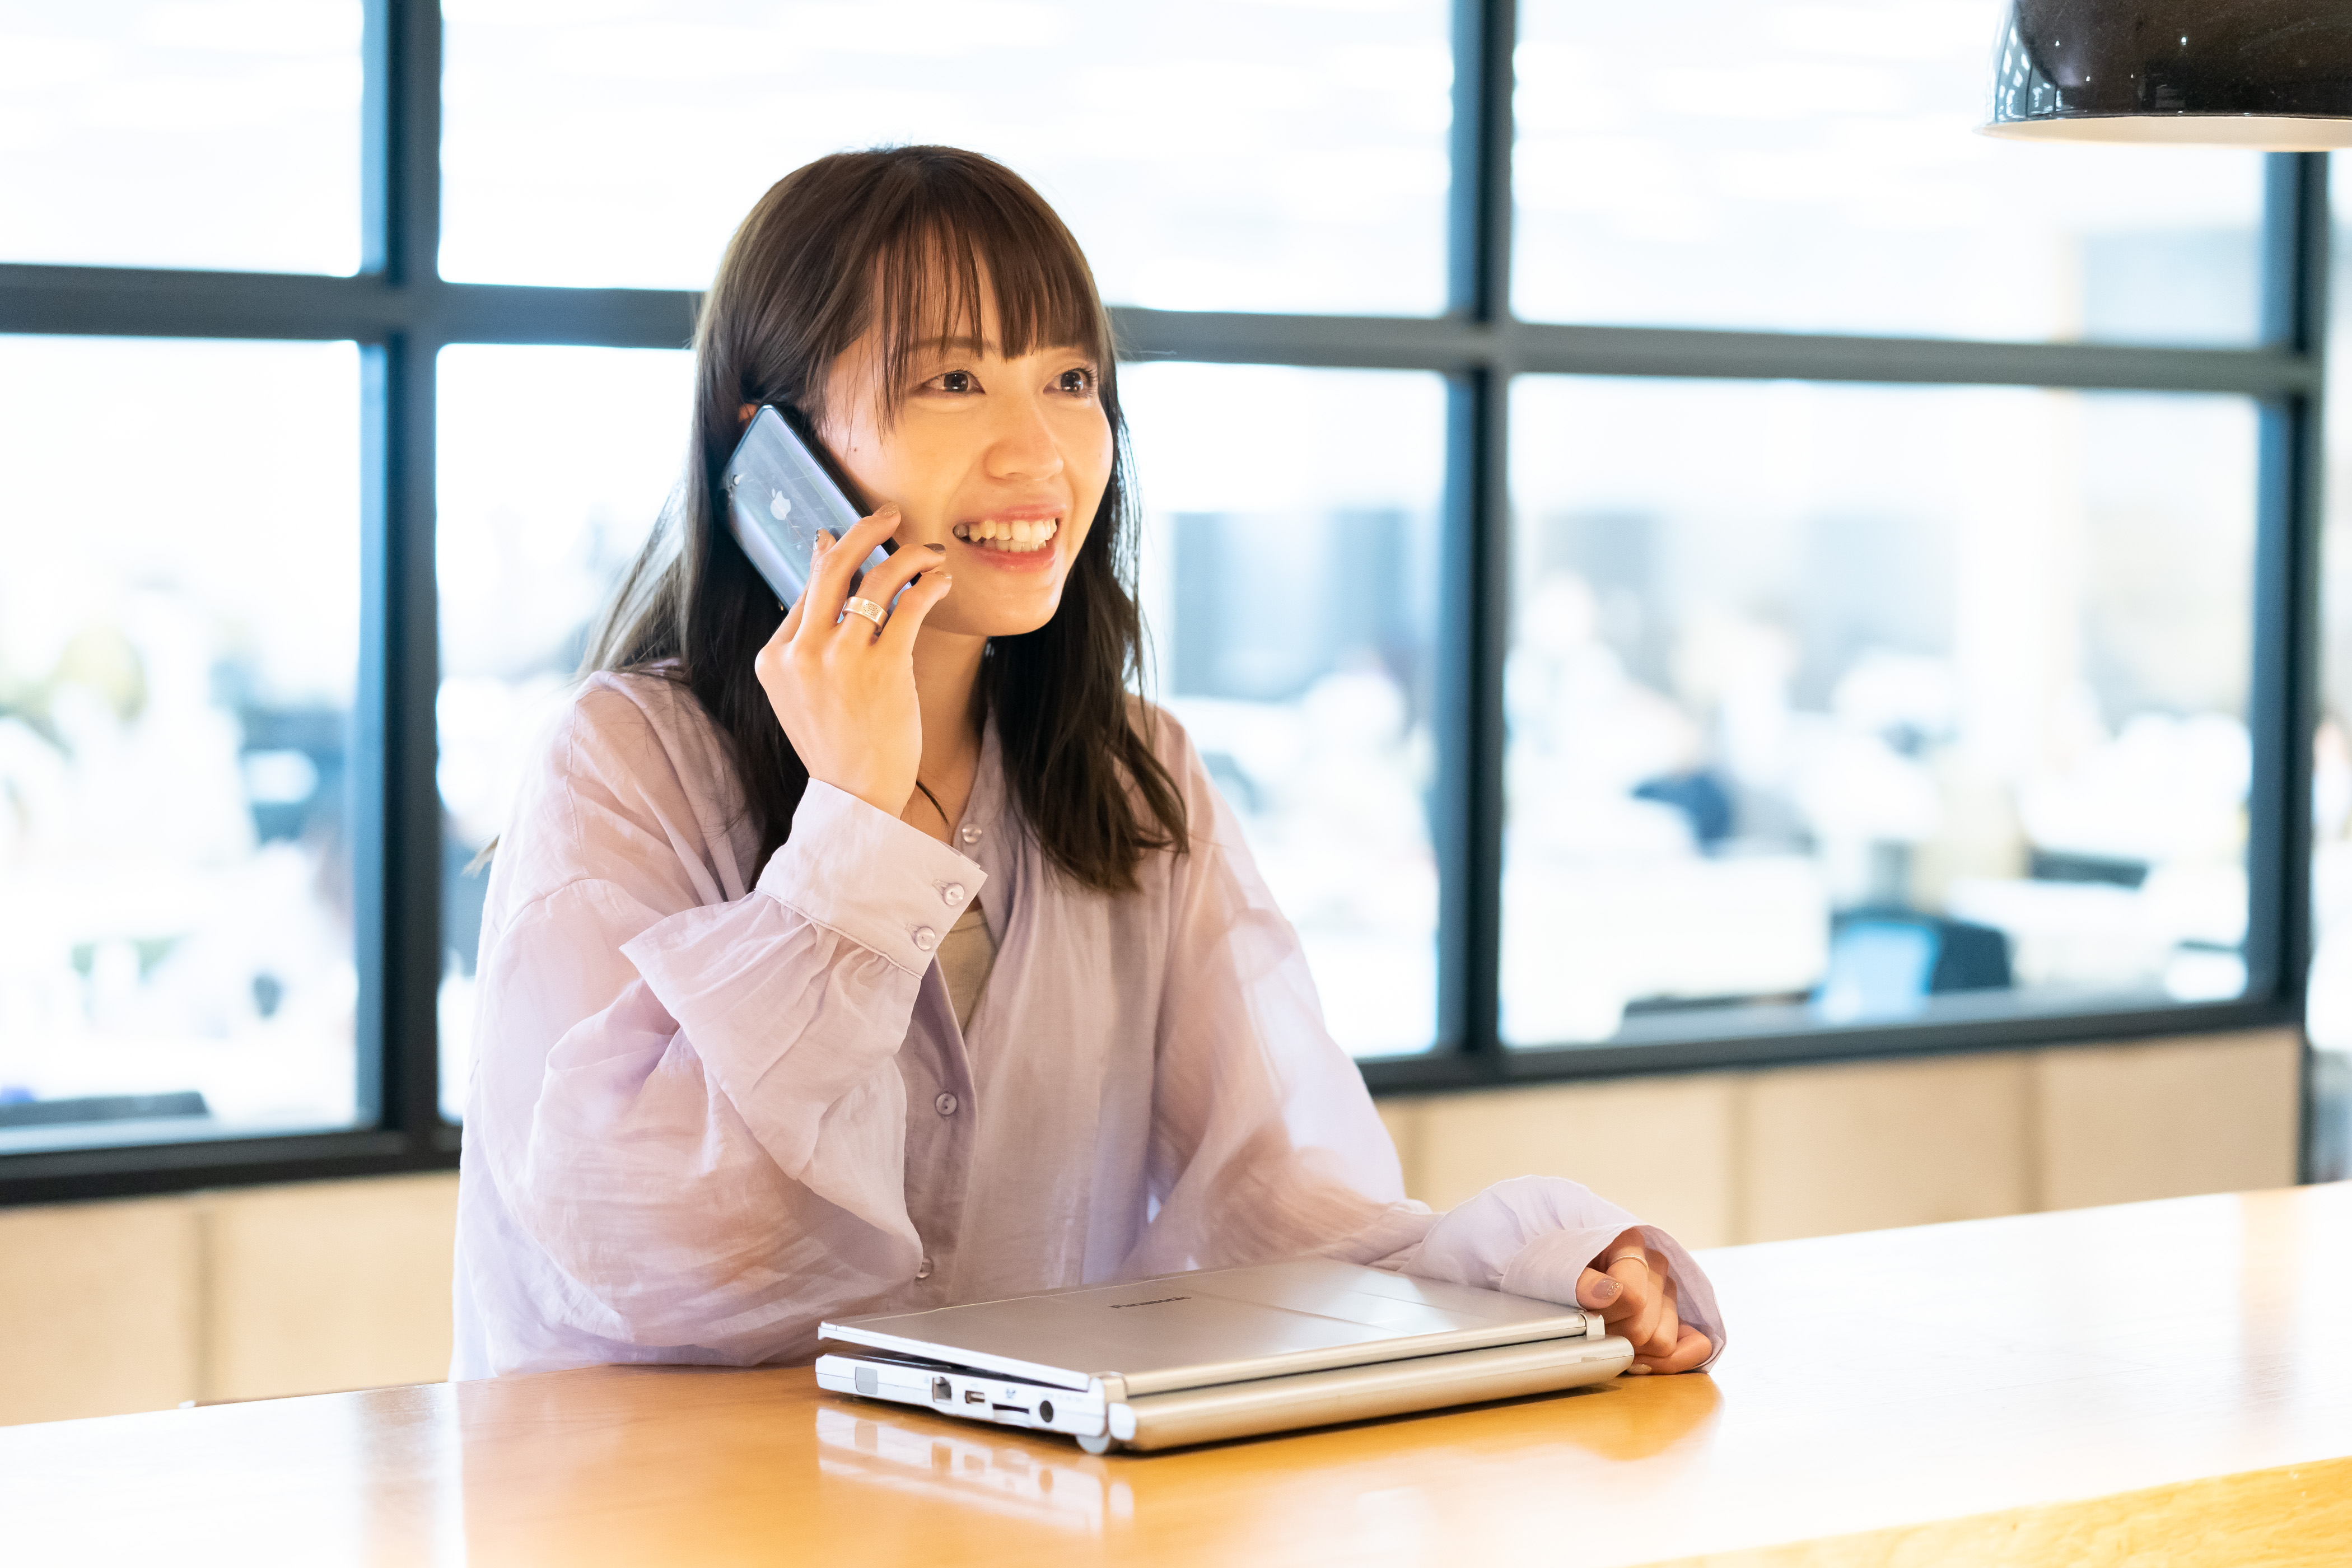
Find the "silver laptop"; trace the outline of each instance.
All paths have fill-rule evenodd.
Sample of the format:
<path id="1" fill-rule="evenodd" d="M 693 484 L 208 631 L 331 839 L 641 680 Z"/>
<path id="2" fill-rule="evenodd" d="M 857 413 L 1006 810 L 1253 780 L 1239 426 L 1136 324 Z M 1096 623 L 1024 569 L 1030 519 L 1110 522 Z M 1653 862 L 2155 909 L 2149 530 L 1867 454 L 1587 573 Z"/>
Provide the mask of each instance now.
<path id="1" fill-rule="evenodd" d="M 1315 1259 L 1191 1273 L 907 1313 L 862 1316 L 821 1325 L 831 1350 L 815 1363 L 819 1385 L 835 1392 L 908 1404 L 972 1420 L 1069 1435 L 1086 1450 L 1153 1449 L 1559 1390 L 1612 1378 L 1633 1361 L 1631 1342 L 1609 1333 L 1599 1314 L 1482 1289 L 1430 1281 L 1356 1265 Z"/>

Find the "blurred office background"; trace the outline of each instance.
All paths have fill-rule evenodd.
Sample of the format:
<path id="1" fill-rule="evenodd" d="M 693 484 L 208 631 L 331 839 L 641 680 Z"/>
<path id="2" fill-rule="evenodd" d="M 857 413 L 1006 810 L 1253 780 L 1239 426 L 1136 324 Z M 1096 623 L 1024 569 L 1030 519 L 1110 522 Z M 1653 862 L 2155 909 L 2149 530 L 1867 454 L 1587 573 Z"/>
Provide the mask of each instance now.
<path id="1" fill-rule="evenodd" d="M 1706 1245 L 2192 1191 L 2345 1175 L 2352 1021 L 2352 490 L 2326 486 L 2321 719 L 2314 746 L 2312 1058 L 2290 1026 L 2150 1037 L 2149 1016 L 2249 996 L 2259 419 L 2243 395 L 1706 376 L 1521 374 L 1507 386 L 1507 584 L 1490 599 L 1505 738 L 1493 1038 L 1508 1052 L 1717 1046 L 1706 1070 L 1517 1089 L 1383 1099 L 1416 1194 L 1443 1204 L 1523 1168 L 1581 1175 Z M 17 333 L 0 337 L 0 1161 L 347 1131 L 370 1127 L 367 965 L 364 647 L 368 365 L 352 342 Z M 734 221 L 779 174 L 835 147 L 931 140 L 980 147 L 1029 176 L 1070 220 L 1116 306 L 1403 319 L 1447 310 L 1456 14 L 1444 0 L 1129 5 L 446 0 L 439 271 L 458 283 L 688 290 L 702 286 Z M 1997 0 L 1693 0 L 1675 10 L 1528 0 L 1517 10 L 1510 310 L 1528 321 L 1647 328 L 2247 350 L 2261 342 L 2264 163 L 2251 153 L 2014 146 L 1978 138 Z M 1443 1054 L 1448 661 L 1449 468 L 1463 454 L 1443 374 L 1154 357 L 1121 368 L 1146 513 L 1140 564 L 1155 694 L 1188 725 L 1308 950 L 1335 1037 L 1369 1063 Z M 362 269 L 363 6 L 355 0 L 0 1 L 0 263 L 348 276 Z M 433 363 L 439 845 L 440 992 L 432 1034 L 444 1118 L 461 1122 L 483 883 L 472 868 L 574 672 L 596 604 L 669 500 L 684 446 L 689 359 L 679 349 L 452 342 Z M 446 1341 L 446 1175 L 126 1200 L 116 1225 L 75 1204 L 0 1213 L 40 1269 L 0 1268 L 0 1322 L 135 1295 L 161 1348 L 135 1365 L 37 1345 L 0 1421 L 431 1376 Z M 1866 1062 L 1778 1068 L 1740 1044 L 1870 1027 L 1895 1042 Z M 1991 1030 L 1968 1053 L 1916 1055 L 1905 1026 Z M 2329 424 L 2331 478 L 2352 458 L 2352 413 Z"/>

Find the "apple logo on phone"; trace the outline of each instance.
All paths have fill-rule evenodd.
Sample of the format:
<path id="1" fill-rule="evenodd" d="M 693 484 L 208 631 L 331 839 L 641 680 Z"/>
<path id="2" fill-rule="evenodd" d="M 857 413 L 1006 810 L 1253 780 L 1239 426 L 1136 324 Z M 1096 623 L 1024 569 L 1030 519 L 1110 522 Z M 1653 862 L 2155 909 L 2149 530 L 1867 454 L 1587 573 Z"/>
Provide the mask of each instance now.
<path id="1" fill-rule="evenodd" d="M 792 501 L 779 490 L 772 489 L 772 495 L 769 509 L 773 518 L 780 521 L 786 521 L 792 509 Z"/>

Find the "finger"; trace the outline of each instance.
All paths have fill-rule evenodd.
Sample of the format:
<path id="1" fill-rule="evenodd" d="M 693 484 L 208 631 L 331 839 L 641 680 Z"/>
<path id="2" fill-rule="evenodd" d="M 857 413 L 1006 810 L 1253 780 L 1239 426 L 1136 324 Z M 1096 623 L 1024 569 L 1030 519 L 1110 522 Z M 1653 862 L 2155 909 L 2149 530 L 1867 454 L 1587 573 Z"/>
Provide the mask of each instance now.
<path id="1" fill-rule="evenodd" d="M 929 613 L 949 594 L 954 582 L 950 574 L 935 566 L 917 578 L 898 598 L 897 605 L 877 642 L 887 645 L 890 651 L 910 653 L 914 640 Z M 928 555 L 929 547 L 915 547 L 898 552 L 901 556 L 921 553 Z M 935 563 L 939 557 L 929 557 Z"/>
<path id="2" fill-rule="evenodd" d="M 801 605 L 807 598 L 804 593 L 786 612 L 774 630 L 754 657 L 754 672 L 764 685 L 778 678 L 786 664 L 801 623 Z"/>
<path id="3" fill-rule="evenodd" d="M 1639 1348 L 1652 1339 L 1662 1300 L 1646 1260 L 1641 1252 L 1636 1251 L 1613 1258 L 1605 1270 L 1623 1286 L 1625 1293 L 1620 1303 L 1625 1308 L 1622 1315 L 1603 1314 L 1614 1329 Z"/>
<path id="4" fill-rule="evenodd" d="M 855 594 L 889 608 L 901 590 L 918 575 L 929 572 L 942 563 L 947 548 L 942 544 L 904 546 L 887 557 L 884 563 L 869 570 L 853 590 Z"/>
<path id="5" fill-rule="evenodd" d="M 858 576 L 857 565 L 867 557 L 857 555 L 855 527 L 836 540 L 822 530 L 814 545 L 826 562 L 840 554 L 848 565 L 851 578 L 830 621 L 821 622 L 821 629 L 835 631 L 834 637 L 811 639 L 815 648 L 866 647 L 878 639 L 896 585 L 884 586 L 882 574 L 886 567 L 899 561 L 897 555 L 886 558 L 885 565 Z M 885 619 L 848 613 L 847 605 L 852 597 L 863 597 L 884 607 Z M 817 572 L 813 568 L 810 591 L 803 594 L 802 605 L 820 602 L 815 588 Z"/>
<path id="6" fill-rule="evenodd" d="M 1575 1292 L 1576 1304 L 1590 1310 L 1600 1311 L 1616 1303 L 1623 1293 L 1623 1287 L 1616 1280 L 1600 1270 L 1588 1267 L 1581 1270 Z"/>
<path id="7" fill-rule="evenodd" d="M 1647 1269 L 1641 1267 L 1638 1254 L 1632 1257 L 1604 1258 L 1600 1266 L 1602 1272 L 1619 1286 L 1619 1293 L 1612 1305 L 1604 1310 L 1604 1319 L 1620 1333 L 1627 1331 L 1627 1326 L 1638 1320 L 1647 1306 Z"/>
<path id="8" fill-rule="evenodd" d="M 1680 1341 L 1683 1327 L 1678 1314 L 1678 1296 L 1670 1279 L 1658 1280 L 1661 1309 L 1650 1338 L 1635 1344 L 1635 1368 L 1647 1371 L 1672 1354 Z"/>
<path id="9" fill-rule="evenodd" d="M 840 618 L 842 603 L 849 596 L 851 578 L 866 557 L 894 534 L 901 521 L 896 506 L 886 506 L 847 530 L 839 539 L 823 542 L 814 555 L 810 582 L 802 597 L 806 603 L 807 618 L 803 625 L 813 632 L 833 627 Z"/>
<path id="10" fill-rule="evenodd" d="M 1670 1356 L 1680 1339 L 1681 1324 L 1671 1300 L 1663 1300 L 1660 1315 L 1650 1340 L 1638 1349 L 1638 1360 L 1653 1362 Z"/>
<path id="11" fill-rule="evenodd" d="M 1650 1372 L 1667 1374 L 1690 1371 L 1703 1363 L 1712 1352 L 1714 1347 L 1709 1337 L 1685 1324 L 1671 1353 L 1647 1363 Z"/>
<path id="12" fill-rule="evenodd" d="M 807 596 L 804 592 L 788 609 L 766 645 L 767 649 L 780 651 L 782 647 L 791 643 L 796 635 L 801 621 L 802 606 Z"/>
<path id="13" fill-rule="evenodd" d="M 812 590 L 833 542 L 830 534 L 820 529 L 812 543 L 809 582 L 790 605 L 777 636 L 789 643 L 797 637 L 801 628 L 808 620 L 808 608 L 814 596 Z"/>

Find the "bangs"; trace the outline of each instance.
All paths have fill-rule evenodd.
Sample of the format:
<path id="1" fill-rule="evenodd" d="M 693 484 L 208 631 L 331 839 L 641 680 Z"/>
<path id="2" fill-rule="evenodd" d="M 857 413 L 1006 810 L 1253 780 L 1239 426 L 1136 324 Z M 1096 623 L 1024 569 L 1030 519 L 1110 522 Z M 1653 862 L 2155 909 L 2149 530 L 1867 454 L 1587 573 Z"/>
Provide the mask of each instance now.
<path id="1" fill-rule="evenodd" d="M 871 266 L 862 270 L 872 289 L 859 327 L 877 332 L 884 418 L 889 420 L 908 394 L 914 361 L 939 340 L 986 340 L 983 305 L 992 292 L 996 316 L 993 347 L 1008 358 L 1065 345 L 1093 355 L 1108 379 L 1111 352 L 1108 323 L 1089 268 L 1074 237 L 1033 189 L 1003 166 L 962 153 L 952 163 L 901 165 L 881 205 Z"/>

